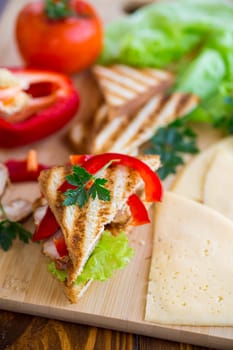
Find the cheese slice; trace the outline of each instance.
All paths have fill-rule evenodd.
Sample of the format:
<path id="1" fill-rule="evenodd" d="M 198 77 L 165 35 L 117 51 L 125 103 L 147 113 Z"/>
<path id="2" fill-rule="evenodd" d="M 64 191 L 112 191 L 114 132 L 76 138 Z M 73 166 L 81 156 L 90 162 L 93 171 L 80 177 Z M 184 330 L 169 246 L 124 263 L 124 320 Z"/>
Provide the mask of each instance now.
<path id="1" fill-rule="evenodd" d="M 93 72 L 101 89 L 107 105 L 108 107 L 110 117 L 122 116 L 129 115 L 133 113 L 152 97 L 158 94 L 164 93 L 169 88 L 173 85 L 174 77 L 170 72 L 151 68 L 135 68 L 120 64 L 116 64 L 107 67 L 105 66 L 95 65 L 93 68 Z"/>
<path id="2" fill-rule="evenodd" d="M 180 325 L 233 325 L 233 223 L 222 215 L 211 208 L 176 194 L 167 192 L 164 196 L 163 202 L 156 206 L 156 210 L 152 256 L 147 298 L 145 320 L 158 323 Z"/>
<path id="3" fill-rule="evenodd" d="M 204 203 L 209 206 L 220 212 L 227 217 L 233 221 L 233 147 L 232 150 L 222 149 L 217 152 L 214 158 L 208 171 L 205 179 L 204 194 Z"/>
<path id="4" fill-rule="evenodd" d="M 182 169 L 180 174 L 178 174 L 172 186 L 172 191 L 176 193 L 200 202 L 203 202 L 203 196 L 205 177 L 213 159 L 219 148 L 230 149 L 233 151 L 233 136 L 230 136 L 219 141 L 200 153 L 195 157 Z"/>

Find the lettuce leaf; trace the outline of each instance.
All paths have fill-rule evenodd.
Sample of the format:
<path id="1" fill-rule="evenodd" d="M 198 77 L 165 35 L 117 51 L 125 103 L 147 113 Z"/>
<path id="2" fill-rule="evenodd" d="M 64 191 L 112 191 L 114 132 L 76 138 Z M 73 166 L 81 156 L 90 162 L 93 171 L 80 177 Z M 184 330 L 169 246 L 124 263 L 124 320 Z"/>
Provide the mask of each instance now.
<path id="1" fill-rule="evenodd" d="M 208 0 L 200 1 L 194 0 L 190 1 L 186 0 L 181 0 L 176 2 L 163 2 L 143 7 L 132 15 L 121 19 L 108 25 L 105 34 L 105 46 L 101 58 L 101 63 L 106 64 L 116 61 L 124 62 L 126 59 L 128 64 L 137 65 L 145 65 L 144 61 L 155 52 L 165 57 L 164 64 L 165 65 L 183 54 L 188 52 L 196 46 L 206 42 L 206 37 L 220 29 L 227 32 L 232 31 L 233 7 L 228 1 L 218 1 Z M 140 53 L 140 60 L 138 56 L 134 57 L 135 52 Z M 140 41 L 143 37 L 147 43 Z M 156 63 L 157 57 L 154 57 Z M 169 56 L 169 59 L 165 56 Z"/>
<path id="2" fill-rule="evenodd" d="M 102 281 L 106 280 L 112 276 L 116 270 L 124 268 L 128 263 L 133 256 L 134 253 L 132 248 L 129 245 L 128 239 L 125 233 L 123 232 L 116 236 L 114 236 L 108 231 L 104 231 L 100 240 L 86 263 L 82 272 L 75 282 L 75 284 L 86 282 L 91 279 L 94 280 L 98 280 Z M 66 277 L 66 271 L 61 271 L 56 269 L 54 262 L 51 262 L 48 266 L 48 270 L 54 275 L 61 281 L 65 281 Z"/>
<path id="3" fill-rule="evenodd" d="M 211 49 L 206 49 L 195 59 L 194 59 L 184 72 L 179 78 L 175 89 L 176 91 L 187 92 L 193 93 L 204 99 L 212 94 L 216 91 L 223 80 L 225 76 L 226 72 L 224 61 L 221 55 L 218 51 Z"/>
<path id="4" fill-rule="evenodd" d="M 162 2 L 146 6 L 140 9 L 133 14 L 109 24 L 106 29 L 104 50 L 99 60 L 101 64 L 121 63 L 141 67 L 147 66 L 171 69 L 177 76 L 176 88 L 180 91 L 192 92 L 203 98 L 208 98 L 218 90 L 229 91 L 233 86 L 233 5 L 227 0 L 181 0 L 174 2 Z"/>

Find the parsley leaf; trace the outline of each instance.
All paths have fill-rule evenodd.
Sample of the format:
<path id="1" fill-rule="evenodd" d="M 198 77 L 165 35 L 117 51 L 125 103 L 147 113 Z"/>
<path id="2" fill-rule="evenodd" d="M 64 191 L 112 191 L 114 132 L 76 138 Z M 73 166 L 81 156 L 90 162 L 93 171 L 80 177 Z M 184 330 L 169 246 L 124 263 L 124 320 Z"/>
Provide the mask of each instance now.
<path id="1" fill-rule="evenodd" d="M 104 187 L 107 181 L 106 179 L 102 178 L 98 178 L 91 174 L 83 168 L 79 166 L 75 165 L 72 168 L 72 174 L 66 176 L 66 179 L 69 184 L 76 187 L 73 189 L 68 189 L 65 193 L 64 191 L 65 198 L 63 202 L 63 206 L 68 206 L 77 204 L 81 208 L 84 206 L 90 196 L 94 199 L 97 197 L 101 200 L 108 201 L 110 200 L 110 191 Z"/>
<path id="2" fill-rule="evenodd" d="M 12 246 L 13 240 L 14 240 L 18 237 L 19 239 L 25 243 L 28 243 L 31 238 L 31 232 L 30 232 L 23 227 L 19 222 L 12 221 L 7 218 L 3 205 L 2 205 L 0 201 L 0 211 L 2 214 L 3 220 L 0 221 L 0 246 L 4 251 L 8 251 L 11 246 Z"/>
<path id="3" fill-rule="evenodd" d="M 144 151 L 144 153 L 149 154 L 156 154 L 160 155 L 162 166 L 157 172 L 161 179 L 163 180 L 170 174 L 175 174 L 177 166 L 184 164 L 183 155 L 186 154 L 194 154 L 198 152 L 198 149 L 196 145 L 196 135 L 191 128 L 187 127 L 184 119 L 179 119 L 164 127 L 160 127 L 155 134 L 149 141 L 147 147 Z"/>
<path id="4" fill-rule="evenodd" d="M 93 184 L 90 188 L 88 192 L 94 200 L 96 197 L 96 196 L 100 199 L 106 201 L 110 201 L 110 194 L 109 190 L 104 187 L 104 186 L 107 181 L 106 179 L 102 178 L 97 178 Z"/>
<path id="5" fill-rule="evenodd" d="M 20 223 L 12 221 L 8 219 L 4 219 L 4 220 L 0 222 L 0 245 L 3 250 L 6 251 L 11 247 L 14 239 L 18 236 L 19 239 L 25 243 L 28 243 L 31 238 L 31 233 L 24 228 Z"/>
<path id="6" fill-rule="evenodd" d="M 64 194 L 66 198 L 65 199 L 63 202 L 64 207 L 65 206 L 68 206 L 78 204 L 81 209 L 87 201 L 88 199 L 88 194 L 84 187 L 83 186 L 72 190 L 71 189 L 67 190 Z"/>

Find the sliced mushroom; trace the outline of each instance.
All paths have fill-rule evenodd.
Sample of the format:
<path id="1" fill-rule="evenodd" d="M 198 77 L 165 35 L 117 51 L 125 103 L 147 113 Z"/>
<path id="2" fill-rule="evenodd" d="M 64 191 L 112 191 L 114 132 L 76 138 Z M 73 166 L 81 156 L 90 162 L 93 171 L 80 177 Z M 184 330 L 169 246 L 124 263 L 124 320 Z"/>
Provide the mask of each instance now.
<path id="1" fill-rule="evenodd" d="M 9 177 L 8 170 L 6 166 L 4 164 L 0 163 L 0 197 L 2 197 L 9 182 Z"/>
<path id="2" fill-rule="evenodd" d="M 13 200 L 9 203 L 5 205 L 4 206 L 4 210 L 6 215 L 9 220 L 14 221 L 20 221 L 24 219 L 29 216 L 32 212 L 32 203 L 24 199 L 16 199 L 14 200 Z M 0 214 L 0 220 L 3 220 L 2 214 Z"/>

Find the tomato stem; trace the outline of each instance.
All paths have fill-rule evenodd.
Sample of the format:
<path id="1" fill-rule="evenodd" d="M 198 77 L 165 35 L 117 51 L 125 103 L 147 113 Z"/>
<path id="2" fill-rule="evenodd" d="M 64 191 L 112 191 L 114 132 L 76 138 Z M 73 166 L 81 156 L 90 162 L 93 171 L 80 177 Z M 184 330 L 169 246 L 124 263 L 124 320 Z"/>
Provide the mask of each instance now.
<path id="1" fill-rule="evenodd" d="M 74 14 L 70 6 L 70 0 L 45 0 L 45 11 L 48 18 L 54 20 L 63 19 L 72 15 L 74 15 Z"/>

